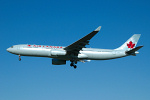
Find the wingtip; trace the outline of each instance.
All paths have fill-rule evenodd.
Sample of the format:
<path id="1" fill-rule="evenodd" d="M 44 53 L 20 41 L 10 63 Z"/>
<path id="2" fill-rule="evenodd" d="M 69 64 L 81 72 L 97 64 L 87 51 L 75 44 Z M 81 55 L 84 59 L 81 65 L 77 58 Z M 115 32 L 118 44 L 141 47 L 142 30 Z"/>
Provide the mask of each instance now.
<path id="1" fill-rule="evenodd" d="M 101 27 L 100 25 L 96 30 L 93 31 L 100 31 Z"/>
<path id="2" fill-rule="evenodd" d="M 141 34 L 135 34 L 133 35 L 141 36 Z"/>

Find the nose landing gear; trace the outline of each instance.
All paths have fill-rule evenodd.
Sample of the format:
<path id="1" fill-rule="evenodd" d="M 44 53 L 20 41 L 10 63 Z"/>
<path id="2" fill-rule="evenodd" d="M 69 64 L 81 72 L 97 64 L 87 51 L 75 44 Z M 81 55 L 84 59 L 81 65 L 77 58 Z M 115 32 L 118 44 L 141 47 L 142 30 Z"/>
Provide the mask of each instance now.
<path id="1" fill-rule="evenodd" d="M 21 61 L 21 55 L 19 55 L 19 61 Z"/>

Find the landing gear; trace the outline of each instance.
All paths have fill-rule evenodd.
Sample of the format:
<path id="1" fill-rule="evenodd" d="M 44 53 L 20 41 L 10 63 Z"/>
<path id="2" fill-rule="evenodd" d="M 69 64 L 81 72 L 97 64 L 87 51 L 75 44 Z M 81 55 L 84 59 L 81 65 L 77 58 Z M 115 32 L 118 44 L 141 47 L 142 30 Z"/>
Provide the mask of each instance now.
<path id="1" fill-rule="evenodd" d="M 74 69 L 78 68 L 76 67 L 78 66 L 74 65 Z"/>
<path id="2" fill-rule="evenodd" d="M 77 62 L 71 61 L 70 67 L 71 66 L 72 67 L 73 66 L 75 70 L 77 67 L 75 64 L 77 64 Z"/>
<path id="3" fill-rule="evenodd" d="M 21 55 L 19 55 L 19 61 L 21 61 Z"/>
<path id="4" fill-rule="evenodd" d="M 71 63 L 70 65 L 71 67 L 74 66 L 74 63 Z"/>

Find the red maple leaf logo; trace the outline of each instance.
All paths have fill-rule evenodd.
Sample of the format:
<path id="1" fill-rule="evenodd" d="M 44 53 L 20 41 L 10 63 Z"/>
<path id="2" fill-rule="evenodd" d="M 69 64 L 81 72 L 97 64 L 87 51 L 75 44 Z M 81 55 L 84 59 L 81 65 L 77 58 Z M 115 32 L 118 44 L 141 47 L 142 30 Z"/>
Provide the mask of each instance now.
<path id="1" fill-rule="evenodd" d="M 135 44 L 134 45 L 132 41 L 128 42 L 130 43 L 127 43 L 128 48 L 134 48 Z"/>

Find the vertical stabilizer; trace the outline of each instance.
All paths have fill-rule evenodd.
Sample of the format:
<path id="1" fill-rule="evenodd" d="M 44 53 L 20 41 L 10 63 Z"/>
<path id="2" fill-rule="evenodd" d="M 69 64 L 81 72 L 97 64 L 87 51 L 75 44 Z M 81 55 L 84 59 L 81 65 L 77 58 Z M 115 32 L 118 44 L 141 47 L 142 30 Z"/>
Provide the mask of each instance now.
<path id="1" fill-rule="evenodd" d="M 116 49 L 117 50 L 123 50 L 127 51 L 132 49 L 135 48 L 139 39 L 141 34 L 134 34 L 133 36 L 126 41 L 123 45 Z"/>

